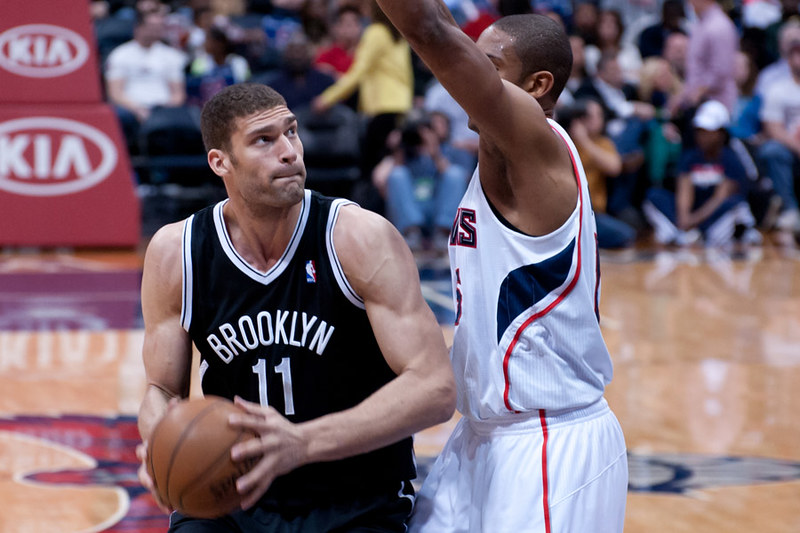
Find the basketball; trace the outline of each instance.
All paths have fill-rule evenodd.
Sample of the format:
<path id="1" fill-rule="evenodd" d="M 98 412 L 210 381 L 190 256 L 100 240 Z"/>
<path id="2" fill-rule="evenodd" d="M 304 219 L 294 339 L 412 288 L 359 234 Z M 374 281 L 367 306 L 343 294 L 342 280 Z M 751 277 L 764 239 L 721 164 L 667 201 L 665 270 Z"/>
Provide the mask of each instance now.
<path id="1" fill-rule="evenodd" d="M 148 470 L 161 501 L 183 514 L 198 518 L 216 518 L 237 510 L 240 504 L 240 497 L 236 489 L 236 479 L 251 469 L 258 459 L 237 463 L 231 459 L 230 450 L 235 443 L 257 436 L 250 431 L 232 428 L 228 422 L 229 414 L 240 411 L 231 401 L 218 397 L 208 397 L 200 399 L 185 400 L 170 408 L 154 429 L 149 442 L 148 455 Z"/>

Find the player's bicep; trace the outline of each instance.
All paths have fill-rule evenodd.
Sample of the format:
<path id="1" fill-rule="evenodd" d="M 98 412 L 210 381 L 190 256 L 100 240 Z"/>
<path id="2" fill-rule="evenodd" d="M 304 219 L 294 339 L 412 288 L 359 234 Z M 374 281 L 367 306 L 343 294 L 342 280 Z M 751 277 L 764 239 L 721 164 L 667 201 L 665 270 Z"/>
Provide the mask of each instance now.
<path id="1" fill-rule="evenodd" d="M 415 265 L 411 260 L 412 270 L 399 265 L 397 270 L 387 269 L 385 278 L 378 280 L 385 288 L 376 290 L 364 299 L 368 316 L 377 340 L 385 359 L 394 372 L 398 374 L 412 368 L 421 370 L 429 366 L 434 366 L 435 358 L 428 356 L 436 351 L 444 351 L 444 338 L 432 312 L 422 296 Z"/>
<path id="2" fill-rule="evenodd" d="M 180 321 L 182 298 L 182 270 L 180 238 L 181 232 L 181 225 L 173 225 L 162 230 L 154 237 L 146 253 L 142 281 L 142 307 L 145 330 L 143 349 L 143 360 L 148 383 L 173 394 L 183 396 L 188 390 L 188 380 L 191 361 L 191 341 L 188 334 L 182 327 Z"/>
<path id="3" fill-rule="evenodd" d="M 485 110 L 494 106 L 495 100 L 488 100 L 492 105 L 487 105 L 486 97 L 496 97 L 502 92 L 502 82 L 496 68 L 489 58 L 461 30 L 447 26 L 445 31 L 450 33 L 449 38 L 443 35 L 441 39 L 433 42 L 415 46 L 416 50 L 438 80 L 466 112 L 471 117 L 481 117 L 488 114 Z"/>
<path id="4" fill-rule="evenodd" d="M 341 237 L 342 250 L 337 247 L 348 280 L 364 302 L 371 326 L 387 363 L 398 374 L 410 368 L 420 368 L 427 365 L 435 366 L 443 361 L 430 354 L 445 353 L 443 334 L 421 293 L 419 277 L 415 261 L 399 232 L 385 220 L 375 215 L 369 215 L 356 222 L 352 218 L 347 226 L 357 229 L 361 236 L 348 233 L 345 228 L 337 227 Z"/>
<path id="5" fill-rule="evenodd" d="M 536 100 L 516 85 L 502 79 L 497 66 L 472 40 L 457 27 L 443 24 L 439 29 L 441 33 L 437 38 L 412 43 L 415 49 L 443 86 L 465 111 L 482 135 L 493 139 L 496 145 L 512 153 L 518 145 L 523 153 L 528 153 L 538 144 L 531 142 L 532 136 L 541 135 L 545 145 L 551 143 L 550 130 L 541 107 Z M 552 146 L 548 146 L 546 150 L 552 150 Z"/>

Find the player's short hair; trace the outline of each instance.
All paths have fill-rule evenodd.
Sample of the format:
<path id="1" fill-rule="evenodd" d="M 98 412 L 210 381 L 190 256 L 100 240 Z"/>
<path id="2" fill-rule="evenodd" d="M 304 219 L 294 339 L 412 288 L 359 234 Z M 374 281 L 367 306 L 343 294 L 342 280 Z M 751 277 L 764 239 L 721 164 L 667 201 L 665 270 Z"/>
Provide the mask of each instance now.
<path id="1" fill-rule="evenodd" d="M 201 115 L 201 131 L 203 141 L 206 151 L 214 149 L 230 150 L 230 137 L 234 131 L 236 119 L 281 106 L 287 105 L 283 96 L 272 88 L 258 83 L 240 83 L 226 87 L 209 100 L 203 108 Z"/>
<path id="2" fill-rule="evenodd" d="M 563 90 L 570 75 L 572 64 L 572 52 L 568 36 L 561 25 L 549 17 L 537 14 L 520 14 L 503 17 L 493 24 L 495 28 L 511 37 L 514 49 L 522 64 L 522 79 L 533 73 L 540 71 L 547 71 L 553 74 L 554 81 L 553 87 L 548 95 L 554 102 Z"/>

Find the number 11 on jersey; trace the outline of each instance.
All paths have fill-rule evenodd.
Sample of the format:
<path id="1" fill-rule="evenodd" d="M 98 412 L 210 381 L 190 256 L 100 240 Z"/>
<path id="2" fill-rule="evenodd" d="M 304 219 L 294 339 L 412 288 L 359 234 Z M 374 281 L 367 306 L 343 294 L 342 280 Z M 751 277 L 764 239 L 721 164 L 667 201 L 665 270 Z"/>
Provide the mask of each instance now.
<path id="1" fill-rule="evenodd" d="M 292 381 L 290 359 L 287 357 L 283 357 L 279 365 L 274 367 L 274 371 L 280 374 L 282 379 L 285 411 L 284 415 L 292 415 L 295 413 L 293 399 Z M 259 393 L 260 405 L 265 407 L 269 405 L 268 397 L 267 372 L 268 374 L 267 361 L 264 359 L 259 359 L 257 363 L 252 367 L 252 371 L 258 376 L 259 384 Z"/>

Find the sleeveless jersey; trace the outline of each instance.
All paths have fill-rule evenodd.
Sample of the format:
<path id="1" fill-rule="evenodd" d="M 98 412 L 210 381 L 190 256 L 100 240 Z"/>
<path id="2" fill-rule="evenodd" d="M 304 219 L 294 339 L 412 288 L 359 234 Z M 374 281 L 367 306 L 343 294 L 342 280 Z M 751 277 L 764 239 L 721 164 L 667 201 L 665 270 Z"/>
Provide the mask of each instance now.
<path id="1" fill-rule="evenodd" d="M 333 244 L 333 230 L 341 207 L 350 202 L 328 198 L 306 190 L 300 215 L 287 249 L 277 263 L 265 273 L 252 268 L 235 250 L 223 219 L 224 201 L 193 214 L 185 223 L 183 241 L 183 296 L 182 323 L 201 355 L 200 376 L 203 393 L 232 399 L 236 394 L 249 401 L 274 407 L 292 422 L 303 422 L 331 413 L 351 408 L 397 376 L 384 360 L 368 320 L 363 301 L 354 291 L 344 275 Z M 416 477 L 410 436 L 390 446 L 343 460 L 306 465 L 275 480 L 266 497 L 289 498 L 321 496 L 353 487 L 377 487 Z"/>
<path id="2" fill-rule="evenodd" d="M 601 399 L 605 386 L 612 378 L 612 364 L 599 327 L 598 303 L 600 287 L 596 229 L 584 172 L 575 147 L 568 135 L 556 122 L 549 120 L 551 127 L 565 142 L 569 150 L 578 187 L 577 206 L 567 221 L 558 230 L 543 236 L 528 236 L 510 226 L 491 205 L 484 193 L 476 170 L 458 210 L 452 229 L 449 249 L 456 315 L 454 338 L 451 356 L 457 382 L 459 411 L 467 417 L 483 420 L 542 409 L 556 411 L 576 409 L 590 405 Z"/>

